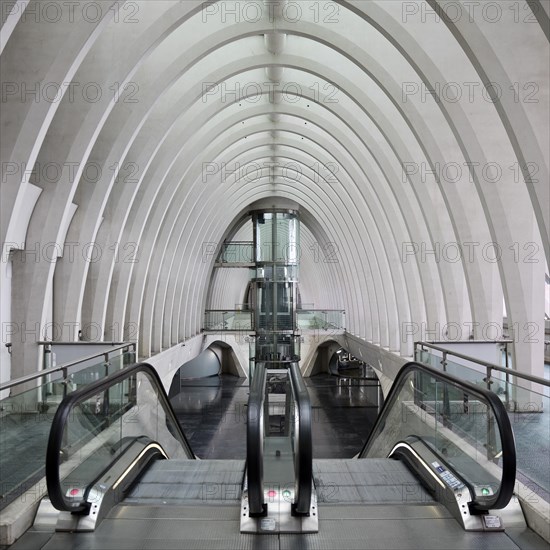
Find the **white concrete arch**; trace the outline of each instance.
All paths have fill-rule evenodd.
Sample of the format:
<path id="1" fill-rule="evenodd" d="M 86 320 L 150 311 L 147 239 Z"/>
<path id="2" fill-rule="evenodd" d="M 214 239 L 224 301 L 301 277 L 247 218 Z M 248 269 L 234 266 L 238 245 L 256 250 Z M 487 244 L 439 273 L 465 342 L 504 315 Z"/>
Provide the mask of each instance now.
<path id="1" fill-rule="evenodd" d="M 1 355 L 20 375 L 36 366 L 36 341 L 48 320 L 62 324 L 60 339 L 76 338 L 75 327 L 97 326 L 101 337 L 139 337 L 142 355 L 154 354 L 199 333 L 206 305 L 241 295 L 244 277 L 217 274 L 209 297 L 212 261 L 201 261 L 201 242 L 222 240 L 236 220 L 258 199 L 291 200 L 301 206 L 306 244 L 336 242 L 342 259 L 338 264 L 317 264 L 310 249 L 304 258 L 304 296 L 314 302 L 347 309 L 349 332 L 402 355 L 410 355 L 412 342 L 430 330 L 443 339 L 445 322 L 470 326 L 473 337 L 487 337 L 483 327 L 501 322 L 503 296 L 510 324 L 518 327 L 514 365 L 535 373 L 542 362 L 542 319 L 544 312 L 544 269 L 549 253 L 549 58 L 547 12 L 536 14 L 533 25 L 506 9 L 497 24 L 482 15 L 454 19 L 448 10 L 457 2 L 320 1 L 301 0 L 296 21 L 280 10 L 275 19 L 222 15 L 231 2 L 172 1 L 106 2 L 94 22 L 80 11 L 57 22 L 47 21 L 37 0 L 18 1 L 2 22 L 1 72 L 3 87 L 0 155 L 3 168 L 1 237 L 4 254 L 11 249 L 12 280 L 3 268 L 1 278 L 13 304 L 10 311 L 2 306 L 1 321 L 22 328 L 38 324 L 37 337 L 13 341 L 13 356 Z M 282 178 L 278 170 L 264 170 L 254 183 L 236 175 L 203 182 L 204 163 L 258 163 L 267 161 L 297 163 L 302 177 Z M 440 88 L 454 81 L 482 87 L 494 81 L 506 92 L 496 103 L 479 96 L 452 98 Z M 261 93 L 254 103 L 252 89 L 234 98 L 213 91 L 249 83 L 267 87 L 277 81 L 295 89 L 297 94 Z M 41 94 L 48 84 L 67 81 L 58 101 L 30 100 L 21 90 L 38 82 Z M 97 101 L 78 93 L 78 87 L 92 81 L 104 93 Z M 463 252 L 457 260 L 428 254 L 436 247 Z M 484 254 L 492 242 L 501 249 L 502 259 L 494 262 Z M 538 102 L 526 101 L 523 83 L 536 85 Z M 51 164 L 63 168 L 53 177 L 42 168 Z M 458 178 L 449 179 L 449 168 L 463 167 Z M 329 163 L 339 167 L 335 178 L 323 168 Z M 99 167 L 103 175 L 90 182 L 89 171 Z M 31 182 L 25 175 L 26 164 L 35 170 Z M 434 6 L 441 10 L 440 21 L 429 14 Z M 101 258 L 86 257 L 86 252 L 101 251 Z M 436 88 L 436 94 L 421 94 L 424 88 Z M 528 11 L 533 4 L 517 2 Z"/>

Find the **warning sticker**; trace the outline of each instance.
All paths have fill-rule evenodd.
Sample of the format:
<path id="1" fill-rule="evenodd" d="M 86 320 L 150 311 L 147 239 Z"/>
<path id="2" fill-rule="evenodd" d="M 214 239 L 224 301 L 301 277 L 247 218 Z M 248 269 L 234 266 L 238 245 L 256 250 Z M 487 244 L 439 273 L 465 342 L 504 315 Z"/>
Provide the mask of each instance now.
<path id="1" fill-rule="evenodd" d="M 276 520 L 272 518 L 262 518 L 260 522 L 260 529 L 263 531 L 275 531 L 276 527 Z"/>
<path id="2" fill-rule="evenodd" d="M 489 515 L 484 515 L 486 516 L 482 516 L 484 520 L 485 526 L 486 528 L 491 529 L 502 529 L 501 520 L 499 516 Z"/>

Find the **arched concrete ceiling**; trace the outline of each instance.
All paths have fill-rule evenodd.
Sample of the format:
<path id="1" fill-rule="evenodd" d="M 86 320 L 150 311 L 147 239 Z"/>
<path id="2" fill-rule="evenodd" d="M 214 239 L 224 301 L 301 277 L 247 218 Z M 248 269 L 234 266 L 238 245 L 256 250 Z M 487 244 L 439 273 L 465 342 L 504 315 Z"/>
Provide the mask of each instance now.
<path id="1" fill-rule="evenodd" d="M 2 106 L 1 133 L 2 185 L 1 230 L 4 258 L 10 250 L 10 273 L 3 269 L 2 282 L 10 288 L 11 311 L 3 310 L 3 321 L 21 328 L 56 322 L 60 338 L 73 339 L 76 326 L 86 338 L 91 326 L 106 338 L 139 338 L 142 356 L 158 352 L 200 332 L 215 260 L 207 245 L 221 242 L 251 204 L 261 199 L 298 203 L 304 224 L 302 277 L 303 301 L 346 310 L 348 332 L 408 356 L 414 340 L 444 338 L 451 324 L 462 338 L 495 336 L 494 325 L 502 326 L 503 298 L 511 325 L 517 326 L 515 352 L 518 367 L 532 372 L 542 360 L 545 267 L 549 257 L 549 82 L 548 1 L 489 2 L 356 0 L 122 1 L 66 3 L 11 0 L 3 5 L 1 46 Z M 216 274 L 210 304 L 242 300 L 247 279 L 234 270 Z M 12 364 L 27 365 L 37 353 L 31 337 L 13 343 Z"/>

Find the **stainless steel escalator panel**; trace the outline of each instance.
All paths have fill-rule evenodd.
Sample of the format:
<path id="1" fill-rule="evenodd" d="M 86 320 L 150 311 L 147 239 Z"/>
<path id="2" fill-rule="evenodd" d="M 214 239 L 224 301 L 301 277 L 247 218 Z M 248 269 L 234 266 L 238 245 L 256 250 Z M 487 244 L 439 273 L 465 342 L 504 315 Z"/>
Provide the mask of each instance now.
<path id="1" fill-rule="evenodd" d="M 489 533 L 465 532 L 441 505 L 415 505 L 401 506 L 355 505 L 351 506 L 341 505 L 321 505 L 322 522 L 318 533 L 300 536 L 292 535 L 281 535 L 281 549 L 300 548 L 362 550 L 379 550 L 384 548 L 394 550 L 518 550 L 518 546 L 503 532 Z"/>
<path id="2" fill-rule="evenodd" d="M 23 541 L 13 550 L 75 550 L 135 550 L 182 550 L 255 549 L 262 550 L 289 549 L 350 550 L 378 550 L 382 548 L 400 550 L 518 550 L 519 546 L 504 533 L 487 533 L 465 532 L 443 506 L 438 504 L 400 505 L 335 505 L 321 504 L 322 521 L 318 533 L 297 535 L 283 534 L 272 536 L 239 533 L 239 506 L 140 506 L 123 504 L 115 507 L 94 533 L 55 533 L 44 546 L 25 546 Z M 36 534 L 32 542 L 44 543 L 40 535 Z"/>

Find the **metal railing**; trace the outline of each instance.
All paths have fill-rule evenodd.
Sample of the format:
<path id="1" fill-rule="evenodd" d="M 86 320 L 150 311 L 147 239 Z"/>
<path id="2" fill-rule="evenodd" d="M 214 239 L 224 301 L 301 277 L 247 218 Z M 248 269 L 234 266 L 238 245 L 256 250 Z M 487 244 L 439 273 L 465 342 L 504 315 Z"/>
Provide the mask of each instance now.
<path id="1" fill-rule="evenodd" d="M 471 491 L 473 509 L 481 510 L 505 508 L 513 494 L 516 476 L 516 451 L 511 424 L 503 404 L 493 392 L 421 363 L 411 362 L 402 367 L 395 380 L 375 424 L 360 454 L 360 458 L 379 457 L 408 436 L 414 436 L 424 440 L 438 456 L 441 463 L 456 461 L 464 470 L 463 475 L 472 475 L 473 479 L 463 479 Z M 470 433 L 460 424 L 465 420 L 477 419 L 474 400 L 478 402 L 477 411 L 481 425 L 485 425 L 487 431 L 477 430 Z M 488 487 L 494 475 L 496 483 L 495 491 L 478 493 L 472 485 L 481 482 Z M 455 407 L 451 407 L 449 394 L 453 394 Z M 487 455 L 484 461 L 478 449 L 483 449 Z M 471 458 L 475 467 L 467 466 L 467 458 Z M 463 402 L 457 401 L 458 397 L 463 397 Z M 429 388 L 428 384 L 433 384 L 436 388 Z M 448 453 L 443 453 L 440 446 Z"/>
<path id="2" fill-rule="evenodd" d="M 255 248 L 253 242 L 243 241 L 233 241 L 235 242 L 223 243 L 216 261 L 216 264 L 220 266 L 225 265 L 246 265 L 253 264 L 255 260 Z"/>
<path id="3" fill-rule="evenodd" d="M 248 332 L 253 329 L 253 319 L 251 311 L 235 310 L 206 310 L 204 320 L 204 331 L 246 331 Z"/>
<path id="4" fill-rule="evenodd" d="M 299 329 L 321 329 L 325 330 L 332 329 L 338 329 L 345 330 L 345 310 L 317 310 L 313 309 L 309 310 L 299 309 L 296 312 L 296 327 Z"/>
<path id="5" fill-rule="evenodd" d="M 261 516 L 265 515 L 267 506 L 264 499 L 263 478 L 263 456 L 264 434 L 264 413 L 266 378 L 266 368 L 259 368 L 255 374 L 250 387 L 250 392 L 247 410 L 247 468 L 248 482 L 249 512 L 251 516 Z"/>
<path id="6" fill-rule="evenodd" d="M 284 438 L 290 438 L 289 448 L 291 448 L 294 473 L 294 501 L 292 505 L 292 514 L 296 516 L 309 516 L 312 497 L 313 456 L 312 451 L 312 416 L 309 396 L 297 361 L 281 363 L 280 375 L 289 389 L 286 393 L 284 408 L 285 412 Z M 269 421 L 269 394 L 268 382 L 267 363 L 262 362 L 257 366 L 251 383 L 247 414 L 247 464 L 249 515 L 253 517 L 263 516 L 268 513 L 264 492 L 264 477 L 269 478 L 272 473 L 268 467 L 267 476 L 264 466 L 264 438 L 270 434 Z"/>
<path id="7" fill-rule="evenodd" d="M 550 381 L 537 376 L 501 366 L 488 361 L 480 360 L 456 351 L 452 351 L 436 344 L 425 342 L 417 342 L 415 346 L 415 356 L 418 361 L 460 378 L 468 380 L 479 387 L 489 389 L 496 394 L 503 403 L 513 424 L 515 438 L 518 443 L 517 454 L 517 470 L 518 480 L 546 502 L 550 502 L 549 457 L 550 448 L 548 438 L 550 427 Z M 538 456 L 537 460 L 533 460 L 533 456 Z"/>
<path id="8" fill-rule="evenodd" d="M 220 310 L 205 310 L 204 331 L 250 331 L 256 329 L 273 331 L 275 324 L 278 331 L 291 331 L 295 329 L 316 330 L 345 330 L 345 310 L 294 310 L 296 312 L 280 313 L 276 315 L 244 309 Z"/>
<path id="9" fill-rule="evenodd" d="M 145 412 L 148 408 L 139 402 L 139 387 L 146 379 L 156 396 L 157 402 L 163 413 L 164 425 L 152 423 L 151 426 L 160 426 L 159 431 L 152 441 L 157 442 L 159 433 L 172 438 L 182 450 L 186 458 L 195 459 L 194 454 L 170 404 L 157 371 L 148 363 L 140 363 L 110 375 L 72 393 L 64 399 L 56 411 L 51 427 L 46 455 L 46 479 L 49 497 L 54 507 L 59 510 L 73 512 L 88 512 L 90 504 L 87 500 L 90 489 L 97 480 L 99 475 L 108 470 L 119 458 L 116 449 L 126 440 L 135 440 L 142 436 L 122 437 L 123 415 L 133 406 L 136 411 L 130 422 L 136 423 L 141 407 Z M 100 441 L 96 448 L 106 445 L 103 437 L 111 423 L 108 398 L 110 389 L 121 385 L 126 382 L 131 383 L 128 389 L 126 406 L 116 410 L 122 425 L 113 432 L 114 442 L 110 441 L 110 461 L 105 464 L 95 458 L 99 454 L 92 451 L 87 459 L 93 466 L 88 465 L 76 477 L 83 490 L 79 493 L 78 497 L 70 497 L 62 483 L 62 465 L 68 458 L 67 430 L 70 424 L 78 420 L 79 415 L 85 417 L 84 410 L 78 411 L 87 401 L 98 396 L 105 396 L 104 406 L 101 414 L 107 421 L 104 426 L 89 425 L 89 437 L 86 441 L 96 438 Z M 79 463 L 82 459 L 79 453 L 80 445 L 71 450 Z M 150 390 L 144 393 L 144 401 L 151 400 Z M 159 441 L 163 448 L 167 448 L 165 442 Z M 71 466 L 76 472 L 79 464 Z M 144 380 L 137 380 L 137 376 L 142 376 Z M 93 461 L 99 462 L 94 467 Z"/>
<path id="10" fill-rule="evenodd" d="M 136 343 L 122 343 L 105 350 L 110 343 L 101 343 L 105 345 L 102 350 L 5 382 L 0 385 L 0 391 L 7 393 L 0 402 L 0 418 L 3 426 L 0 432 L 0 445 L 4 454 L 0 471 L 0 511 L 26 491 L 31 489 L 44 475 L 44 466 L 43 455 L 46 449 L 48 434 L 55 411 L 63 399 L 72 392 L 98 380 L 103 379 L 113 372 L 123 370 L 129 365 L 135 362 L 136 352 Z M 46 342 L 47 346 L 57 344 L 56 342 Z M 80 344 L 72 341 L 71 345 Z M 21 438 L 23 432 L 27 437 Z"/>
<path id="11" fill-rule="evenodd" d="M 290 365 L 291 389 L 297 409 L 297 427 L 294 436 L 295 493 L 296 497 L 293 506 L 293 513 L 297 515 L 309 515 L 312 495 L 313 462 L 312 441 L 312 418 L 310 398 L 300 370 L 299 364 L 295 362 Z"/>
<path id="12" fill-rule="evenodd" d="M 441 363 L 444 372 L 448 363 L 448 357 L 455 357 L 481 366 L 486 369 L 486 377 L 484 381 L 487 385 L 487 389 L 491 389 L 493 371 L 497 371 L 506 374 L 506 383 L 510 382 L 509 377 L 512 376 L 516 378 L 543 385 L 550 388 L 550 381 L 546 379 L 501 366 L 494 363 L 474 358 L 470 356 L 438 346 L 428 342 L 419 341 L 414 344 L 414 357 L 416 361 L 420 361 L 419 354 L 424 351 L 429 351 L 425 348 L 436 350 L 442 354 Z M 468 366 L 462 365 L 466 368 Z"/>
<path id="13" fill-rule="evenodd" d="M 136 343 L 124 343 L 106 351 L 100 352 L 83 357 L 75 359 L 57 366 L 46 369 L 0 384 L 0 391 L 8 389 L 58 372 L 62 372 L 63 379 L 68 380 L 69 370 L 72 368 L 97 358 L 103 357 L 105 364 L 108 365 L 113 353 L 123 350 L 122 354 L 131 351 L 136 352 Z M 39 342 L 39 344 L 57 344 L 54 342 Z M 78 344 L 76 341 L 72 344 Z"/>

